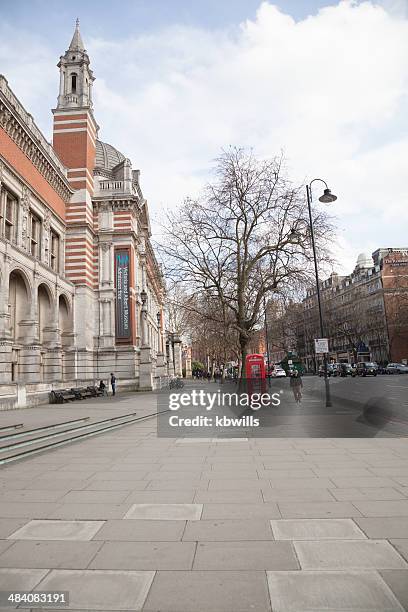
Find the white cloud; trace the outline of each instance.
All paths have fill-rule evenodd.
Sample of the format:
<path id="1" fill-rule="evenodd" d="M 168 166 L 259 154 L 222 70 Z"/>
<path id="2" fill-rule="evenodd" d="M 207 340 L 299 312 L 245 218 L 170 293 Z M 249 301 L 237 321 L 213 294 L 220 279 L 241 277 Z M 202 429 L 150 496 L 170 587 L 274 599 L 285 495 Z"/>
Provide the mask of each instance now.
<path id="1" fill-rule="evenodd" d="M 211 31 L 181 26 L 150 32 L 141 37 L 108 40 L 92 39 L 83 32 L 97 80 L 95 84 L 95 115 L 101 127 L 100 137 L 118 147 L 142 170 L 143 189 L 149 201 L 153 219 L 160 215 L 161 207 L 173 207 L 188 194 L 195 195 L 206 179 L 213 160 L 223 147 L 230 145 L 252 146 L 258 155 L 274 155 L 284 149 L 292 176 L 298 181 L 318 176 L 326 179 L 338 197 L 334 209 L 339 221 L 339 246 L 337 250 L 345 268 L 349 268 L 358 253 L 382 246 L 401 246 L 408 241 L 406 230 L 408 219 L 406 169 L 408 157 L 408 123 L 406 110 L 408 95 L 408 23 L 405 12 L 406 0 L 383 0 L 380 6 L 369 2 L 340 2 L 298 22 L 267 2 L 261 4 L 254 20 L 248 20 L 238 28 Z M 3 49 L 12 87 L 17 74 L 20 95 L 24 103 L 32 103 L 31 111 L 44 121 L 44 102 L 31 78 L 22 83 L 21 55 Z M 43 71 L 48 65 L 43 43 L 28 39 L 25 44 L 27 57 L 39 52 Z M 58 76 L 55 71 L 46 76 L 47 99 L 55 100 Z"/>

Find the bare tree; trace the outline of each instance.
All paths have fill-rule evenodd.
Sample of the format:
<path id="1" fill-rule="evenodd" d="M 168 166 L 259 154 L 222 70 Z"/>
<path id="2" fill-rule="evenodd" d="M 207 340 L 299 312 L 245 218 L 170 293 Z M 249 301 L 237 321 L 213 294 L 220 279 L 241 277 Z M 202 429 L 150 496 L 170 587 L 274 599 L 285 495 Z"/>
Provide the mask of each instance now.
<path id="1" fill-rule="evenodd" d="M 222 322 L 231 320 L 238 336 L 241 358 L 244 364 L 250 335 L 259 320 L 264 297 L 304 282 L 311 272 L 311 255 L 306 206 L 301 188 L 293 186 L 285 176 L 282 157 L 271 160 L 257 160 L 253 154 L 240 149 L 230 149 L 217 160 L 214 179 L 198 200 L 187 200 L 177 212 L 169 216 L 165 240 L 162 249 L 168 274 L 172 276 L 192 295 L 200 293 L 216 300 L 219 305 L 218 316 Z M 325 246 L 332 236 L 332 227 L 325 213 L 317 212 L 314 219 L 315 238 L 319 247 L 320 257 L 326 257 Z"/>

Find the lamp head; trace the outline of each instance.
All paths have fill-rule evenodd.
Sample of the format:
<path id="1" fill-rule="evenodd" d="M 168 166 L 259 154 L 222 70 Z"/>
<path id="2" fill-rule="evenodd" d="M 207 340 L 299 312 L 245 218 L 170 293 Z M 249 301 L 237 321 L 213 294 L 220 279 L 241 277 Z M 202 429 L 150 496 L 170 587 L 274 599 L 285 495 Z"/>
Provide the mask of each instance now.
<path id="1" fill-rule="evenodd" d="M 335 201 L 336 199 L 337 201 L 337 196 L 331 193 L 330 189 L 326 188 L 324 191 L 323 195 L 319 198 L 319 201 L 325 203 L 330 203 Z"/>
<path id="2" fill-rule="evenodd" d="M 143 306 L 146 303 L 147 299 L 147 292 L 143 289 L 140 294 L 140 296 Z"/>
<path id="3" fill-rule="evenodd" d="M 161 313 L 159 312 L 157 312 L 157 319 L 158 327 L 160 327 L 161 321 Z"/>

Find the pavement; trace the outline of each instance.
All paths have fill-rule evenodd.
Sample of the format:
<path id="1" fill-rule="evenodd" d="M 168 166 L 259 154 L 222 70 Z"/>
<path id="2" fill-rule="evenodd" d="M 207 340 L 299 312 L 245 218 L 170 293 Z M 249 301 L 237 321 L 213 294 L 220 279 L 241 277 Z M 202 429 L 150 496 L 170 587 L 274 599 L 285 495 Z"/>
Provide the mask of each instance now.
<path id="1" fill-rule="evenodd" d="M 69 610 L 142 610 L 146 612 L 326 612 L 330 611 L 389 612 L 408 610 L 408 443 L 398 422 L 379 428 L 367 424 L 366 435 L 345 437 L 304 435 L 309 403 L 322 381 L 305 379 L 304 403 L 281 417 L 290 436 L 231 438 L 158 438 L 155 417 L 3 467 L 0 472 L 0 591 L 69 592 Z M 0 426 L 27 421 L 32 426 L 89 416 L 93 418 L 136 411 L 146 415 L 156 410 L 155 394 L 129 394 L 74 403 L 60 407 L 51 406 L 0 413 Z M 397 410 L 408 400 L 403 388 L 408 380 L 398 376 L 333 382 L 334 395 L 345 398 L 361 393 L 364 398 L 379 398 L 382 383 L 384 397 L 392 392 Z M 346 415 L 332 416 L 356 421 L 357 408 Z M 15 609 L 17 604 L 5 603 L 3 610 Z M 310 418 L 317 420 L 319 412 L 313 408 Z M 54 605 L 37 609 L 62 610 Z M 300 424 L 297 432 L 295 416 Z"/>

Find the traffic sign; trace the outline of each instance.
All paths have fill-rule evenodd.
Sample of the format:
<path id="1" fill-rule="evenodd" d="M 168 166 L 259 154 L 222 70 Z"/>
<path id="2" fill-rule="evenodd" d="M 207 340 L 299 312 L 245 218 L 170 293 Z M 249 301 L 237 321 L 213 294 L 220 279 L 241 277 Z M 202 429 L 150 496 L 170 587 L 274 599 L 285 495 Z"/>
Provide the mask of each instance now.
<path id="1" fill-rule="evenodd" d="M 328 340 L 327 338 L 322 338 L 320 339 L 316 339 L 314 340 L 315 344 L 315 352 L 316 354 L 320 354 L 329 353 Z"/>

